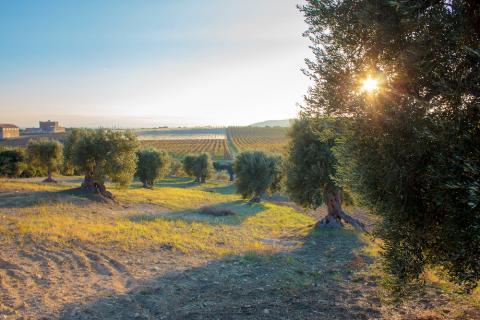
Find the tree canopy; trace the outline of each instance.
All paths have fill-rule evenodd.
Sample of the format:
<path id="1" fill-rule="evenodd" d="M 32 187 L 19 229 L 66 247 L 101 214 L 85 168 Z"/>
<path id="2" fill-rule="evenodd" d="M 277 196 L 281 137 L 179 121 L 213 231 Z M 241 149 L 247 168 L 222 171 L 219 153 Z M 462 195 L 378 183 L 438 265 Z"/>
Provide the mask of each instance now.
<path id="1" fill-rule="evenodd" d="M 239 154 L 236 158 L 233 166 L 235 174 L 237 178 L 235 181 L 238 193 L 244 198 L 252 197 L 251 202 L 259 202 L 263 194 L 268 191 L 268 192 L 272 193 L 280 189 L 281 175 L 281 157 L 276 155 L 270 155 L 264 152 L 258 151 L 247 151 Z"/>
<path id="2" fill-rule="evenodd" d="M 203 153 L 198 155 L 188 155 L 183 159 L 184 170 L 187 175 L 194 177 L 196 182 L 205 183 L 207 179 L 211 177 L 214 171 L 213 165 L 209 153 Z"/>
<path id="3" fill-rule="evenodd" d="M 52 175 L 53 172 L 59 170 L 63 160 L 63 145 L 59 142 L 55 140 L 30 140 L 27 146 L 27 155 L 28 161 L 32 166 L 40 168 L 46 170 L 48 175 L 47 179 L 43 180 L 46 182 L 54 182 Z"/>
<path id="4" fill-rule="evenodd" d="M 330 117 L 349 118 L 342 142 L 334 149 L 337 165 L 335 180 L 339 186 L 354 191 L 365 204 L 384 217 L 379 233 L 385 242 L 385 269 L 394 276 L 395 283 L 402 287 L 417 280 L 427 265 L 442 266 L 452 279 L 468 288 L 475 286 L 480 277 L 480 189 L 478 184 L 480 169 L 480 74 L 480 3 L 468 0 L 446 1 L 376 1 L 358 0 L 326 1 L 308 0 L 306 5 L 299 8 L 305 15 L 309 28 L 306 34 L 312 41 L 314 59 L 308 61 L 306 73 L 313 79 L 314 85 L 308 94 L 302 112 L 304 116 L 313 118 Z M 376 81 L 377 86 L 366 90 L 364 84 L 367 79 Z"/>
<path id="5" fill-rule="evenodd" d="M 12 178 L 19 177 L 22 173 L 27 167 L 25 156 L 23 151 L 18 149 L 14 149 L 8 150 L 0 150 L 0 176 L 4 176 Z"/>
<path id="6" fill-rule="evenodd" d="M 289 152 L 285 167 L 287 192 L 293 201 L 305 207 L 315 209 L 324 204 L 327 206 L 327 216 L 318 222 L 317 226 L 336 227 L 342 227 L 345 221 L 358 230 L 366 231 L 363 224 L 343 211 L 342 204 L 346 198 L 350 200 L 349 195 L 335 180 L 338 163 L 334 151 L 342 135 L 343 128 L 348 123 L 346 119 L 325 117 L 317 118 L 302 117 L 294 122 L 289 132 L 290 138 Z"/>
<path id="7" fill-rule="evenodd" d="M 153 188 L 155 181 L 165 176 L 169 169 L 169 157 L 168 153 L 154 149 L 144 149 L 137 152 L 138 161 L 137 166 L 136 175 L 143 184 L 144 188 Z"/>

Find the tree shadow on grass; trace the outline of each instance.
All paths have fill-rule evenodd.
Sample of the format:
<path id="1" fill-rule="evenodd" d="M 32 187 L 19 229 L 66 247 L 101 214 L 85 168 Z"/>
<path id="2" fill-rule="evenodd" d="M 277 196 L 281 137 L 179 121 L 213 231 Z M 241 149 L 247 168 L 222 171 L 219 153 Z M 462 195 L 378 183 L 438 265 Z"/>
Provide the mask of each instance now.
<path id="1" fill-rule="evenodd" d="M 199 222 L 219 225 L 217 224 L 239 225 L 247 218 L 261 212 L 265 211 L 265 207 L 260 203 L 250 203 L 240 200 L 235 201 L 224 202 L 200 208 L 176 211 L 167 213 L 161 213 L 157 215 L 137 215 L 129 216 L 128 219 L 133 222 L 139 222 L 150 221 L 158 219 L 181 220 L 189 222 Z M 217 215 L 217 212 L 230 212 L 233 214 L 223 215 Z"/>
<path id="2" fill-rule="evenodd" d="M 235 194 L 236 192 L 236 188 L 235 184 L 228 184 L 228 185 L 217 187 L 206 188 L 205 191 L 209 192 L 218 193 L 224 195 L 228 195 Z"/>
<path id="3" fill-rule="evenodd" d="M 166 178 L 159 181 L 155 183 L 155 188 L 189 188 L 200 185 L 198 184 L 200 183 L 193 181 L 195 180 L 189 177 L 177 177 L 175 178 Z"/>
<path id="4" fill-rule="evenodd" d="M 21 208 L 28 208 L 37 206 L 43 204 L 50 204 L 62 202 L 63 203 L 72 203 L 78 205 L 86 205 L 93 201 L 101 202 L 101 199 L 92 195 L 83 193 L 77 190 L 79 188 L 74 188 L 72 189 L 53 191 L 30 191 L 32 190 L 24 191 L 20 190 L 5 192 L 0 192 L 0 208 L 6 209 Z"/>
<path id="5" fill-rule="evenodd" d="M 374 287 L 374 283 L 360 283 L 352 280 L 357 271 L 349 267 L 356 257 L 355 253 L 365 245 L 355 233 L 345 230 L 324 230 L 314 232 L 304 239 L 304 245 L 295 249 L 274 254 L 248 253 L 244 255 L 228 256 L 220 260 L 210 261 L 200 267 L 192 268 L 182 272 L 173 272 L 162 274 L 125 294 L 120 294 L 101 298 L 83 303 L 76 303 L 65 306 L 60 315 L 60 319 L 365 319 L 380 318 L 378 299 L 367 293 Z"/>

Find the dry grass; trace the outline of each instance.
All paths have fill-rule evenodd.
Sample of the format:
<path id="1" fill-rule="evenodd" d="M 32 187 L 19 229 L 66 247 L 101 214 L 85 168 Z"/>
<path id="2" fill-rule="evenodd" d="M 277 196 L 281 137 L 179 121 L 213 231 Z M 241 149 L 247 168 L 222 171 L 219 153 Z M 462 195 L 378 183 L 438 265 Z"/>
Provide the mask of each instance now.
<path id="1" fill-rule="evenodd" d="M 236 195 L 223 195 L 194 189 L 178 188 L 160 188 L 155 190 L 135 189 L 113 191 L 121 203 L 154 205 L 172 210 L 169 214 L 148 215 L 146 219 L 140 211 L 136 216 L 111 214 L 112 209 L 98 204 L 94 204 L 85 206 L 66 201 L 36 203 L 23 208 L 7 209 L 0 209 L 0 213 L 10 227 L 1 229 L 0 232 L 11 237 L 18 235 L 64 243 L 80 241 L 106 246 L 118 246 L 124 249 L 133 249 L 141 247 L 166 246 L 185 253 L 196 251 L 217 255 L 234 254 L 251 251 L 270 251 L 274 249 L 272 245 L 266 244 L 261 239 L 281 236 L 302 235 L 307 231 L 301 229 L 313 223 L 312 219 L 289 208 L 267 203 L 259 208 L 259 212 L 251 215 L 251 207 L 247 204 L 243 205 Z M 219 221 L 217 217 L 208 217 L 201 219 L 195 219 L 203 205 L 222 204 L 235 213 L 233 220 Z M 65 184 L 43 185 L 33 183 L 9 181 L 1 187 L 5 190 L 58 191 L 66 188 Z M 181 219 L 185 209 L 189 209 L 186 219 Z M 122 210 L 122 206 L 113 210 Z"/>
<path id="2" fill-rule="evenodd" d="M 345 302 L 348 307 L 352 303 L 358 307 L 365 303 L 367 314 L 374 309 L 386 319 L 475 319 L 480 308 L 480 289 L 469 295 L 460 293 L 457 287 L 447 281 L 439 270 L 430 270 L 424 274 L 427 285 L 425 291 L 400 306 L 390 301 L 386 288 L 381 285 L 384 278 L 380 264 L 381 242 L 348 230 L 313 230 L 314 219 L 292 207 L 265 201 L 259 204 L 250 204 L 240 199 L 225 182 L 213 182 L 203 185 L 192 184 L 188 179 L 166 179 L 153 190 L 138 188 L 138 183 L 125 190 L 110 187 L 120 204 L 97 203 L 60 191 L 79 186 L 73 179 L 56 184 L 45 184 L 24 180 L 0 180 L 0 238 L 13 252 L 23 249 L 18 244 L 25 240 L 24 250 L 30 248 L 33 254 L 50 252 L 66 254 L 71 251 L 77 256 L 86 258 L 91 265 L 112 261 L 107 259 L 88 260 L 93 251 L 84 251 L 89 248 L 109 256 L 120 256 L 128 262 L 154 257 L 161 259 L 168 254 L 168 266 L 173 266 L 184 257 L 201 257 L 211 262 L 196 271 L 199 279 L 208 278 L 221 284 L 232 284 L 227 289 L 233 292 L 251 292 L 254 301 L 264 298 L 270 302 L 286 294 L 293 293 L 285 304 L 304 296 L 306 308 L 299 304 L 298 314 L 315 309 L 311 302 L 328 297 L 332 288 L 340 288 L 339 283 L 343 286 L 345 300 L 356 295 L 356 301 Z M 51 259 L 46 262 L 45 277 L 56 267 L 75 261 L 69 258 L 64 261 L 57 258 L 57 264 Z M 86 286 L 101 279 L 128 277 L 125 272 L 117 270 L 114 277 L 84 278 Z M 262 288 L 273 295 L 253 294 L 262 278 L 274 277 L 262 284 Z M 201 213 L 206 206 L 213 212 L 228 212 L 233 214 L 222 216 Z M 19 255 L 16 259 L 19 272 L 28 257 Z M 76 268 L 71 274 L 73 280 L 82 277 Z M 215 286 L 207 289 L 213 296 L 219 293 Z M 227 269 L 222 266 L 238 255 Z M 53 275 L 62 279 L 66 270 Z M 146 269 L 157 265 L 144 261 Z M 191 279 L 184 283 L 190 291 Z M 327 279 L 332 287 L 322 287 Z M 42 295 L 43 287 L 32 295 Z M 196 287 L 191 287 L 192 295 L 197 295 Z M 169 289 L 176 280 L 165 284 Z M 4 260 L 9 262 L 10 256 L 5 253 Z M 65 285 L 70 290 L 72 285 L 66 280 Z M 319 305 L 316 310 L 324 310 L 324 305 Z M 230 308 L 238 299 L 231 299 Z M 353 308 L 341 312 L 356 312 Z M 97 292 L 97 287 L 92 287 L 91 292 Z M 248 282 L 238 281 L 240 276 Z M 234 273 L 223 271 L 232 268 Z M 29 262 L 34 266 L 37 260 Z M 125 269 L 136 270 L 134 266 Z M 183 292 L 177 294 L 183 297 Z"/>

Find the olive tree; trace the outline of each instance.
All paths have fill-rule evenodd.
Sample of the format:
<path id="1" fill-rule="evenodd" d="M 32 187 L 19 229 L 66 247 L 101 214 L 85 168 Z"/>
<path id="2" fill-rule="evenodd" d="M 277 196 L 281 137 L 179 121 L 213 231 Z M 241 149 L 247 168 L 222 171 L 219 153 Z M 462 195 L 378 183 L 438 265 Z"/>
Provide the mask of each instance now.
<path id="1" fill-rule="evenodd" d="M 315 209 L 325 204 L 327 208 L 327 215 L 316 224 L 320 226 L 337 228 L 342 226 L 344 221 L 350 224 L 356 229 L 365 231 L 365 227 L 361 222 L 345 213 L 342 208 L 342 203 L 345 197 L 345 191 L 336 183 L 335 178 L 337 161 L 333 151 L 342 130 L 342 119 L 325 118 L 318 119 L 303 118 L 294 122 L 289 133 L 290 139 L 288 158 L 285 164 L 286 180 L 286 186 L 287 192 L 293 201 L 305 207 Z"/>
<path id="2" fill-rule="evenodd" d="M 348 118 L 349 122 L 342 139 L 333 150 L 337 163 L 334 182 L 355 192 L 361 202 L 383 217 L 378 234 L 384 239 L 385 266 L 398 288 L 417 281 L 427 266 L 441 267 L 451 279 L 471 290 L 480 280 L 480 150 L 480 40 L 480 2 L 471 0 L 442 1 L 426 1 L 308 0 L 301 8 L 309 28 L 306 34 L 312 42 L 314 58 L 308 62 L 306 72 L 314 82 L 302 110 L 305 117 L 318 118 L 326 116 Z"/>
<path id="3" fill-rule="evenodd" d="M 193 155 L 188 155 L 183 159 L 184 170 L 187 174 L 187 175 L 195 177 L 195 181 L 201 183 L 205 183 L 207 179 L 211 177 L 214 171 L 213 165 L 209 153 L 203 153 L 197 156 Z"/>
<path id="4" fill-rule="evenodd" d="M 170 165 L 168 174 L 171 176 L 175 177 L 184 176 L 185 174 L 182 162 L 174 158 L 171 158 L 170 161 Z"/>
<path id="5" fill-rule="evenodd" d="M 280 189 L 281 175 L 281 160 L 280 156 L 272 155 L 259 151 L 247 151 L 239 154 L 236 158 L 233 166 L 235 174 L 237 178 L 235 182 L 236 183 L 237 191 L 243 198 L 247 198 L 251 197 L 251 202 L 260 202 L 263 194 L 267 192 L 273 193 Z"/>
<path id="6" fill-rule="evenodd" d="M 135 173 L 137 160 L 136 152 L 138 143 L 134 134 L 129 131 L 121 131 L 102 129 L 91 130 L 85 129 L 74 129 L 65 140 L 65 159 L 71 163 L 78 171 L 84 174 L 84 180 L 81 187 L 84 191 L 98 193 L 105 197 L 113 199 L 113 195 L 106 190 L 105 183 L 107 178 L 123 187 L 127 187 L 132 180 Z"/>
<path id="7" fill-rule="evenodd" d="M 22 173 L 27 168 L 25 156 L 23 151 L 19 149 L 7 149 L 3 150 L 0 150 L 0 176 L 4 176 L 8 177 L 13 178 L 19 177 Z"/>
<path id="8" fill-rule="evenodd" d="M 215 161 L 213 164 L 214 169 L 218 172 L 225 171 L 228 173 L 229 177 L 229 181 L 234 181 L 234 175 L 233 164 L 230 162 L 225 162 Z"/>
<path id="9" fill-rule="evenodd" d="M 156 180 L 160 179 L 166 175 L 169 168 L 169 158 L 168 153 L 154 149 L 145 149 L 137 152 L 138 161 L 137 164 L 136 175 L 143 184 L 143 188 L 153 188 L 154 184 Z"/>
<path id="10" fill-rule="evenodd" d="M 59 170 L 59 169 L 63 162 L 63 145 L 59 142 L 55 140 L 30 140 L 27 146 L 27 158 L 30 165 L 47 171 L 47 177 L 43 182 L 56 182 L 52 177 L 52 172 Z"/>

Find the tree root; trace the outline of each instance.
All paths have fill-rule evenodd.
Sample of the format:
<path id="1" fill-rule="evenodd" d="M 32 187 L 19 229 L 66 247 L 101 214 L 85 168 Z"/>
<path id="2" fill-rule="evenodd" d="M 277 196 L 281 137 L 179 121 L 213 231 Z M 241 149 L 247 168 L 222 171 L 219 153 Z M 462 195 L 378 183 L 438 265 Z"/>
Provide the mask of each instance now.
<path id="1" fill-rule="evenodd" d="M 87 184 L 83 183 L 81 187 L 82 190 L 87 193 L 97 194 L 102 197 L 109 200 L 115 200 L 115 198 L 111 192 L 107 191 L 104 185 L 98 184 L 97 183 L 91 184 Z"/>
<path id="2" fill-rule="evenodd" d="M 42 181 L 44 183 L 57 183 L 57 181 L 52 178 L 47 178 Z"/>
<path id="3" fill-rule="evenodd" d="M 340 214 L 342 219 L 349 224 L 356 230 L 368 233 L 368 232 L 364 224 L 359 220 L 347 214 L 343 211 L 342 210 Z"/>
<path id="4" fill-rule="evenodd" d="M 329 228 L 341 228 L 344 226 L 343 222 L 351 225 L 355 230 L 367 233 L 368 235 L 368 232 L 364 224 L 359 220 L 347 214 L 342 210 L 339 217 L 329 214 L 325 217 L 316 223 L 316 227 Z"/>

